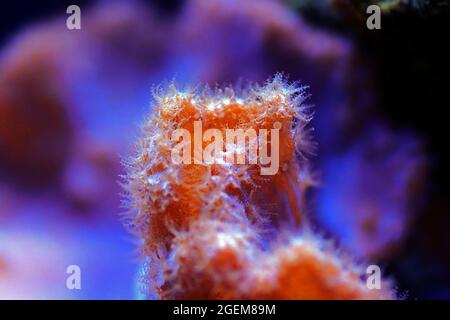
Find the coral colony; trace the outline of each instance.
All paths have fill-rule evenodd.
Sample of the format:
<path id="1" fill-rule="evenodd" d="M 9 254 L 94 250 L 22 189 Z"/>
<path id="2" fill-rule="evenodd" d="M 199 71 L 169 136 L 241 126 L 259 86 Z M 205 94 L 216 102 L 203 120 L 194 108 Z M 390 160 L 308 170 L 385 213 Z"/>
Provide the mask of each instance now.
<path id="1" fill-rule="evenodd" d="M 157 90 L 152 114 L 145 122 L 135 155 L 126 162 L 127 172 L 124 185 L 127 190 L 130 212 L 126 223 L 130 230 L 143 240 L 142 251 L 146 261 L 143 271 L 142 281 L 145 296 L 166 299 L 395 299 L 390 282 L 382 280 L 381 288 L 372 291 L 366 284 L 364 269 L 311 231 L 306 220 L 306 191 L 316 184 L 305 157 L 311 148 L 307 127 L 312 117 L 304 103 L 306 89 L 296 84 L 290 84 L 279 74 L 262 85 L 255 85 L 238 91 L 231 88 L 180 91 L 173 85 L 166 89 Z M 230 132 L 243 134 L 228 138 Z M 267 175 L 262 172 L 269 167 L 273 169 Z M 197 132 L 201 123 L 203 133 Z"/>

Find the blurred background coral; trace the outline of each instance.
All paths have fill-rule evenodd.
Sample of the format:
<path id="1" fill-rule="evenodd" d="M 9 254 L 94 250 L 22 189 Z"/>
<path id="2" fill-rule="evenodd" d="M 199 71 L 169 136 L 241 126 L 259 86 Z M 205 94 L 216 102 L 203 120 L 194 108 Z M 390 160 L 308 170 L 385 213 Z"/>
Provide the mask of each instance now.
<path id="1" fill-rule="evenodd" d="M 309 86 L 309 104 L 314 105 L 313 136 L 317 143 L 316 156 L 309 157 L 321 185 L 311 193 L 309 218 L 312 225 L 357 259 L 380 264 L 385 274 L 397 282 L 399 293 L 411 299 L 450 299 L 450 214 L 446 107 L 450 98 L 448 78 L 450 50 L 444 45 L 450 21 L 450 7 L 448 1 L 226 0 L 77 1 L 82 13 L 81 30 L 67 30 L 66 24 L 68 1 L 13 2 L 1 11 L 0 38 L 0 299 L 131 299 L 140 297 L 136 280 L 140 263 L 135 240 L 121 225 L 121 215 L 124 211 L 120 189 L 121 160 L 133 151 L 133 143 L 143 118 L 152 108 L 152 86 L 173 80 L 182 85 L 210 84 L 236 84 L 243 80 L 263 81 L 277 72 L 283 72 L 293 80 Z M 381 30 L 368 30 L 365 25 L 367 3 L 378 3 L 383 10 Z M 66 266 L 78 264 L 82 271 L 82 290 L 67 290 L 66 285 Z"/>

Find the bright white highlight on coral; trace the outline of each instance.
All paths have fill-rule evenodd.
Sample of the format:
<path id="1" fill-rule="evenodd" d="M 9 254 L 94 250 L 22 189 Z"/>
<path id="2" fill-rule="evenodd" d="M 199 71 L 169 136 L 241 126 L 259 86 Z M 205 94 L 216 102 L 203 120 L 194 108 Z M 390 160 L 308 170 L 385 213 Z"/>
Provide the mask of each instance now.
<path id="1" fill-rule="evenodd" d="M 252 128 L 245 129 L 225 129 L 225 138 L 220 129 L 211 128 L 203 132 L 203 128 L 202 121 L 194 121 L 194 137 L 192 138 L 190 131 L 186 129 L 182 128 L 175 129 L 169 136 L 170 141 L 176 143 L 173 147 L 171 155 L 172 161 L 175 165 L 200 164 L 221 164 L 225 163 L 236 164 L 260 164 L 260 175 L 276 175 L 279 169 L 279 148 L 280 144 L 279 137 L 279 131 L 282 126 L 280 122 L 275 122 L 272 129 L 259 129 L 258 136 L 256 130 Z M 210 142 L 204 149 L 203 142 Z M 268 150 L 270 144 L 270 156 Z M 270 142 L 267 140 L 270 136 Z"/>

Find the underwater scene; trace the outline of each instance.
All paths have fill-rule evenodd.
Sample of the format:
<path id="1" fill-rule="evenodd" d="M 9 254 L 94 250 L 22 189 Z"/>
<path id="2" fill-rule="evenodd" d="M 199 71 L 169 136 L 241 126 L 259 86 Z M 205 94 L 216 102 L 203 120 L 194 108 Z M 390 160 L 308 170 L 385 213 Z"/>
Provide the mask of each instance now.
<path id="1" fill-rule="evenodd" d="M 2 7 L 0 23 L 0 300 L 32 299 L 69 300 L 163 299 L 316 300 L 450 300 L 450 210 L 448 122 L 450 54 L 449 39 L 450 1 L 404 0 L 268 0 L 30 1 L 18 0 Z"/>

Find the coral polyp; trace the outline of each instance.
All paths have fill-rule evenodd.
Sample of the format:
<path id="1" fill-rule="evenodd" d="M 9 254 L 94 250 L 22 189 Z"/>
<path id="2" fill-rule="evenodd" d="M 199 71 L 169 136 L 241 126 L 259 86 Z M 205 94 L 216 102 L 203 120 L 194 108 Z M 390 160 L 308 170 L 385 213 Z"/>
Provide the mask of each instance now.
<path id="1" fill-rule="evenodd" d="M 262 85 L 252 85 L 245 89 L 234 90 L 230 87 L 201 91 L 196 89 L 180 91 L 173 84 L 166 89 L 156 90 L 154 111 L 144 124 L 142 138 L 137 142 L 137 153 L 126 162 L 127 173 L 124 185 L 127 191 L 130 210 L 126 225 L 143 240 L 143 253 L 150 262 L 143 280 L 159 298 L 208 299 L 364 299 L 393 297 L 388 284 L 382 291 L 372 291 L 367 288 L 358 267 L 347 259 L 343 259 L 331 249 L 324 249 L 319 238 L 301 231 L 306 224 L 306 191 L 316 184 L 305 157 L 311 148 L 307 125 L 312 118 L 305 101 L 305 88 L 295 83 L 289 84 L 283 76 L 277 75 Z M 261 156 L 260 142 L 266 143 L 272 157 L 277 151 L 279 169 L 268 175 L 260 174 L 265 165 L 260 161 L 245 163 L 235 162 L 233 157 L 223 157 L 220 161 L 184 163 L 174 162 L 173 154 L 180 142 L 169 137 L 180 128 L 189 133 L 187 141 L 181 141 L 186 145 L 198 147 L 186 149 L 190 158 L 197 159 L 209 145 L 205 139 L 194 141 L 196 134 L 196 122 L 201 122 L 203 130 L 213 129 L 225 135 L 230 130 L 253 130 L 257 133 L 267 132 L 266 138 L 247 139 L 243 145 L 226 142 L 214 154 L 232 152 L 237 156 L 258 144 L 258 156 Z M 282 236 L 288 241 L 279 241 Z"/>

